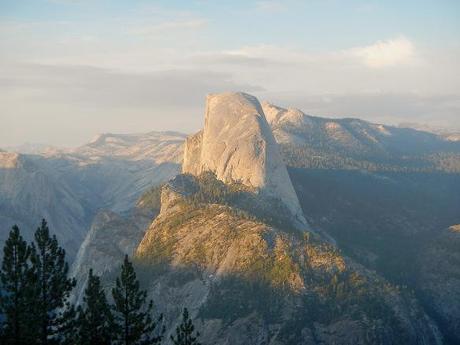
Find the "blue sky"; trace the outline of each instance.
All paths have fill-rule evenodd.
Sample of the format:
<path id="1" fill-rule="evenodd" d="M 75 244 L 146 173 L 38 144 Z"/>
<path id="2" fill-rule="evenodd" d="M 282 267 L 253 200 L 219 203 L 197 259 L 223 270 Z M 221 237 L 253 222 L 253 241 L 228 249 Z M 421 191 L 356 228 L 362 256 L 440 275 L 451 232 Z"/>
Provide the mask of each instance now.
<path id="1" fill-rule="evenodd" d="M 1 21 L 73 21 L 96 28 L 103 24 L 111 24 L 115 19 L 139 21 L 144 17 L 151 19 L 146 12 L 158 10 L 156 20 L 171 20 L 173 16 L 198 17 L 208 22 L 213 31 L 203 36 L 218 46 L 256 44 L 263 42 L 274 44 L 291 44 L 307 47 L 312 50 L 347 48 L 354 45 L 360 45 L 403 33 L 425 44 L 437 45 L 441 41 L 450 44 L 458 44 L 458 37 L 460 33 L 460 2 L 455 0 L 383 1 L 323 0 L 288 1 L 177 1 L 79 0 L 1 0 Z M 81 32 L 86 32 L 85 27 L 80 27 Z"/>
<path id="2" fill-rule="evenodd" d="M 297 107 L 311 114 L 331 117 L 352 116 L 385 123 L 418 122 L 435 126 L 460 128 L 460 1 L 347 1 L 343 0 L 269 1 L 205 1 L 39 0 L 0 0 L 0 115 L 3 125 L 0 129 L 0 147 L 35 142 L 72 146 L 81 144 L 99 132 L 133 132 L 170 129 L 192 132 L 201 127 L 205 93 L 229 90 L 242 90 L 281 105 Z"/>

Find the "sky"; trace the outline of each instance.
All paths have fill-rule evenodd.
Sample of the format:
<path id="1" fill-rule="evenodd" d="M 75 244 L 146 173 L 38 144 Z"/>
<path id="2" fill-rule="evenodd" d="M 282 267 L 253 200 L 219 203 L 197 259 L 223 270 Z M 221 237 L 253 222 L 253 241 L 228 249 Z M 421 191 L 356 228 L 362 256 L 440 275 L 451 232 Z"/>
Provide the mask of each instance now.
<path id="1" fill-rule="evenodd" d="M 243 91 L 284 107 L 296 107 L 310 115 L 333 117 L 355 117 L 384 124 L 418 123 L 460 131 L 460 0 L 381 1 L 359 0 L 277 0 L 267 1 L 183 0 L 152 1 L 130 0 L 0 0 L 0 148 L 30 143 L 70 147 L 81 145 L 99 133 L 125 133 L 170 130 L 192 133 L 202 127 L 206 94 L 227 91 Z"/>

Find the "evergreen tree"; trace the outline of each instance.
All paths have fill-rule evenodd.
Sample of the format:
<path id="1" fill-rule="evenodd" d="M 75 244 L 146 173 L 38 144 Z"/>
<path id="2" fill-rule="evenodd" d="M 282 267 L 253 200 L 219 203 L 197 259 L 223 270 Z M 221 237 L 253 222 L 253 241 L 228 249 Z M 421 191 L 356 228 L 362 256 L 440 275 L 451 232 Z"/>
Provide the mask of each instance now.
<path id="1" fill-rule="evenodd" d="M 77 325 L 78 323 L 78 345 L 110 345 L 111 341 L 111 326 L 113 321 L 111 312 L 104 290 L 102 289 L 99 277 L 94 275 L 92 269 L 89 270 L 87 286 L 84 293 L 83 301 L 83 305 L 79 307 L 78 312 Z"/>
<path id="2" fill-rule="evenodd" d="M 60 345 L 79 345 L 79 328 L 78 311 L 79 309 L 74 306 L 67 303 L 66 307 L 61 317 L 60 321 L 60 325 L 57 331 L 59 336 L 60 341 Z"/>
<path id="3" fill-rule="evenodd" d="M 0 301 L 0 313 L 5 318 L 2 330 L 2 344 L 13 344 L 17 345 L 22 344 L 26 345 L 31 343 L 30 332 L 30 318 L 29 306 L 31 305 L 30 268 L 29 259 L 31 250 L 20 234 L 19 228 L 15 224 L 10 232 L 4 246 L 4 254 L 0 274 L 1 290 Z"/>
<path id="4" fill-rule="evenodd" d="M 50 236 L 48 227 L 46 222 L 43 218 L 41 225 L 37 230 L 35 234 L 35 243 L 32 243 L 31 258 L 33 277 L 35 300 L 33 311 L 33 315 L 35 322 L 36 342 L 41 345 L 54 344 L 58 344 L 59 340 L 56 334 L 67 322 L 66 317 L 65 308 L 70 292 L 75 285 L 75 279 L 68 279 L 68 265 L 65 259 L 65 251 L 59 245 L 55 235 Z"/>
<path id="5" fill-rule="evenodd" d="M 114 313 L 114 334 L 116 337 L 116 344 L 125 345 L 137 345 L 158 344 L 161 342 L 164 329 L 158 330 L 159 323 L 163 320 L 161 314 L 157 321 L 152 318 L 153 304 L 151 300 L 147 303 L 147 295 L 146 291 L 140 290 L 139 284 L 132 264 L 126 255 L 123 262 L 120 275 L 116 280 L 116 285 L 112 292 L 114 303 L 113 309 Z"/>
<path id="6" fill-rule="evenodd" d="M 201 335 L 197 331 L 195 337 L 193 334 L 195 329 L 191 319 L 190 320 L 189 314 L 187 308 L 184 308 L 182 318 L 182 323 L 176 327 L 176 333 L 175 337 L 169 336 L 174 345 L 202 345 L 198 341 L 198 337 Z"/>

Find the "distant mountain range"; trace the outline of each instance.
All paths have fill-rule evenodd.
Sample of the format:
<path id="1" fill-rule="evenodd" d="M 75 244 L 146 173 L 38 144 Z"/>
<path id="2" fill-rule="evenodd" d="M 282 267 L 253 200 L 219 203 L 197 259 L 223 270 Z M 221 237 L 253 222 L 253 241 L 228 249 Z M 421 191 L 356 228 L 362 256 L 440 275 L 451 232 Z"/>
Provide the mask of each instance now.
<path id="1" fill-rule="evenodd" d="M 441 136 L 450 141 L 460 141 L 460 128 L 449 128 L 433 126 L 416 123 L 407 122 L 405 123 L 400 123 L 397 127 L 408 128 L 412 128 L 421 131 L 430 132 Z"/>
<path id="2" fill-rule="evenodd" d="M 145 134 L 121 135 L 103 134 L 88 144 L 73 150 L 46 150 L 40 154 L 21 154 L 5 152 L 0 152 L 0 218 L 4 225 L 0 237 L 2 241 L 6 238 L 10 226 L 17 223 L 28 240 L 43 216 L 48 219 L 51 229 L 57 232 L 58 238 L 64 243 L 72 261 L 86 234 L 95 215 L 102 209 L 124 213 L 129 211 L 143 192 L 150 187 L 167 180 L 179 173 L 183 142 L 186 135 L 170 132 L 152 132 Z"/>
<path id="3" fill-rule="evenodd" d="M 309 116 L 296 109 L 285 109 L 263 102 L 263 108 L 277 141 L 281 145 L 284 156 L 288 165 L 309 168 L 344 169 L 361 169 L 373 171 L 437 171 L 460 172 L 460 142 L 448 140 L 440 135 L 407 128 L 401 128 L 371 123 L 357 119 L 331 119 Z"/>

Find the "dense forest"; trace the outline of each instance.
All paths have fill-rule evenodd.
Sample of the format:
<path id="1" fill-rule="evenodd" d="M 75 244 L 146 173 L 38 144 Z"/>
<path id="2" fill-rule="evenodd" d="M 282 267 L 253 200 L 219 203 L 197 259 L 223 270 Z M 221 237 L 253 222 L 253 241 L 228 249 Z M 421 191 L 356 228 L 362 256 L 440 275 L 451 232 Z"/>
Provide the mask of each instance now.
<path id="1" fill-rule="evenodd" d="M 365 171 L 396 172 L 435 172 L 460 173 L 460 154 L 458 151 L 446 152 L 435 152 L 427 154 L 393 154 L 378 152 L 362 152 L 358 151 L 351 153 L 351 151 L 327 146 L 322 147 L 281 145 L 283 156 L 287 165 L 292 167 L 314 169 L 367 170 Z"/>

